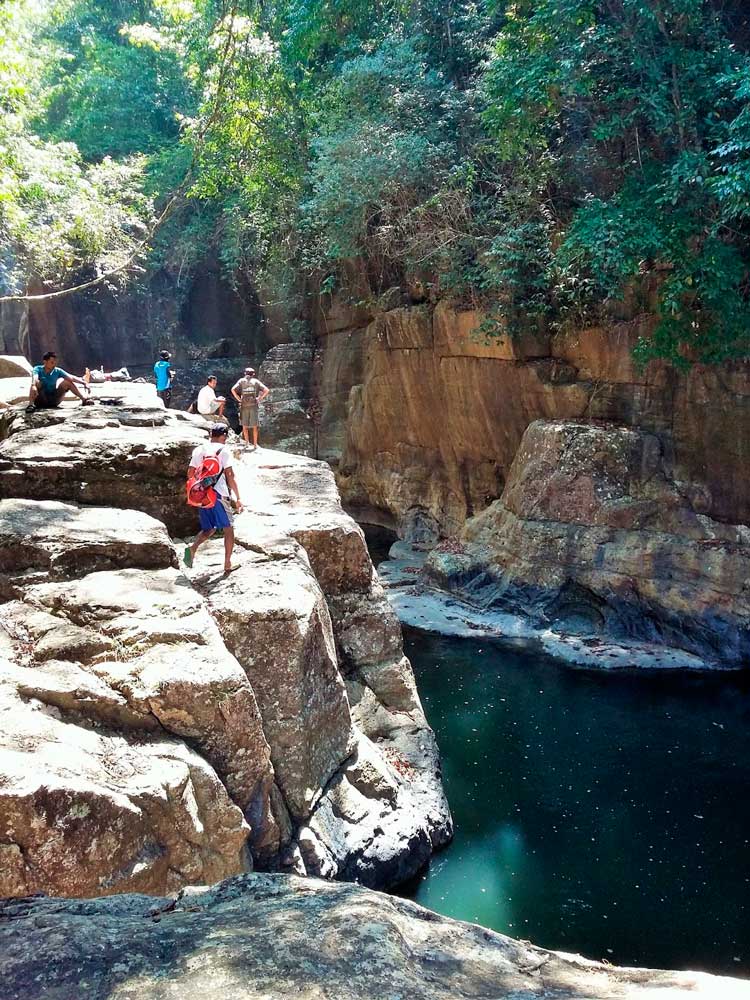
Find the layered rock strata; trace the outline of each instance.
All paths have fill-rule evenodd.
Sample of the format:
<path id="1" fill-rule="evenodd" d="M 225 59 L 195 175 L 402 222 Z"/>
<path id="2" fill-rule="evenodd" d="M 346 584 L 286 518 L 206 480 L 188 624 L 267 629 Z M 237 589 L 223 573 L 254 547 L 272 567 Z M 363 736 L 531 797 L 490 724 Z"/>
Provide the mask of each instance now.
<path id="1" fill-rule="evenodd" d="M 316 457 L 316 441 L 318 418 L 316 407 L 311 408 L 311 384 L 316 366 L 316 353 L 311 345 L 298 343 L 276 345 L 267 352 L 258 373 L 260 380 L 272 390 L 270 395 L 260 406 L 261 437 L 264 445 L 284 451 Z"/>
<path id="2" fill-rule="evenodd" d="M 446 303 L 399 306 L 377 314 L 334 301 L 317 327 L 322 357 L 313 391 L 322 408 L 319 457 L 333 461 L 345 503 L 408 537 L 412 518 L 430 518 L 443 536 L 456 533 L 465 521 L 500 496 L 526 426 L 537 419 L 604 420 L 656 434 L 672 462 L 675 480 L 701 487 L 703 511 L 717 521 L 750 523 L 750 364 L 741 362 L 719 366 L 696 365 L 684 374 L 658 362 L 638 369 L 631 353 L 640 335 L 649 336 L 654 318 L 623 309 L 623 320 L 554 336 L 532 330 L 510 337 L 493 318 Z"/>
<path id="3" fill-rule="evenodd" d="M 84 994 L 88 1000 L 202 1000 L 206 997 L 230 997 L 245 1000 L 281 1000 L 292 996 L 307 1000 L 382 1000 L 408 997 L 412 1000 L 496 1000 L 501 997 L 529 1000 L 542 996 L 573 1000 L 748 1000 L 750 989 L 748 982 L 701 973 L 619 968 L 545 950 L 469 924 L 441 917 L 409 902 L 350 885 L 337 885 L 276 875 L 244 875 L 210 888 L 184 890 L 176 900 L 130 895 L 94 900 L 11 899 L 0 905 L 0 969 L 5 1000 L 59 1000 Z"/>
<path id="4" fill-rule="evenodd" d="M 454 541 L 431 552 L 426 564 L 430 577 L 442 587 L 459 590 L 483 606 L 523 611 L 542 625 L 676 646 L 702 658 L 706 663 L 741 667 L 750 659 L 750 528 L 718 522 L 706 514 L 703 494 L 675 481 L 660 441 L 656 436 L 613 425 L 536 421 L 526 430 L 500 499 L 468 522 Z"/>
<path id="5" fill-rule="evenodd" d="M 458 590 L 480 605 L 529 616 L 537 627 L 575 627 L 625 643 L 636 640 L 677 649 L 710 665 L 743 665 L 748 662 L 746 524 L 750 522 L 750 366 L 742 361 L 715 367 L 696 365 L 684 373 L 657 361 L 639 369 L 632 357 L 638 338 L 653 332 L 653 316 L 636 314 L 627 301 L 608 326 L 551 335 L 532 329 L 511 337 L 498 319 L 445 302 L 395 303 L 379 313 L 333 301 L 329 321 L 317 325 L 323 355 L 313 390 L 321 404 L 320 453 L 333 463 L 344 502 L 359 520 L 388 527 L 417 548 L 432 549 L 445 538 L 449 547 L 429 560 L 432 583 Z M 559 447 L 533 427 L 537 420 L 558 428 Z"/>
<path id="6" fill-rule="evenodd" d="M 185 526 L 181 489 L 191 448 L 206 436 L 195 421 L 162 409 L 139 388 L 131 388 L 123 406 L 70 407 L 30 416 L 13 411 L 0 452 L 0 695 L 7 723 L 0 738 L 0 846 L 3 894 L 102 895 L 128 889 L 161 894 L 195 882 L 210 882 L 254 864 L 386 885 L 411 875 L 450 834 L 450 818 L 440 784 L 437 748 L 423 715 L 395 620 L 383 602 L 359 528 L 341 510 L 331 472 L 321 463 L 271 452 L 236 461 L 236 470 L 250 511 L 237 518 L 237 569 L 224 577 L 221 541 L 207 543 L 187 577 L 179 568 L 169 532 Z M 109 504 L 101 507 L 71 503 L 72 499 Z M 371 642 L 373 631 L 390 639 Z"/>

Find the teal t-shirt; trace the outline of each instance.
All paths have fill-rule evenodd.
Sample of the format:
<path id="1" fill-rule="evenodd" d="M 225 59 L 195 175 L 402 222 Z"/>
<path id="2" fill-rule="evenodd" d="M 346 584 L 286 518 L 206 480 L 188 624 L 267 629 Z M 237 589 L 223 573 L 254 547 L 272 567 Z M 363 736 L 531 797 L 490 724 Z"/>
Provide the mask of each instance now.
<path id="1" fill-rule="evenodd" d="M 39 364 L 32 369 L 45 394 L 52 396 L 56 391 L 57 383 L 60 379 L 69 377 L 67 372 L 58 367 L 54 367 L 50 372 L 46 371 L 43 364 Z"/>
<path id="2" fill-rule="evenodd" d="M 154 364 L 154 372 L 156 379 L 156 385 L 157 391 L 165 390 L 170 387 L 171 380 L 169 375 L 170 367 L 170 362 L 166 360 L 160 360 Z"/>

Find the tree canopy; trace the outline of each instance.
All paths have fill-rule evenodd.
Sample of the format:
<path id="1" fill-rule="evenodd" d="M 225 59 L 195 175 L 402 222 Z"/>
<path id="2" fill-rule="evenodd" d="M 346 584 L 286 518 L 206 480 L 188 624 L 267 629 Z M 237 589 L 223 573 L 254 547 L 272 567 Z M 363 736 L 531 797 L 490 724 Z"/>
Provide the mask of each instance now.
<path id="1" fill-rule="evenodd" d="M 512 330 L 540 322 L 551 330 L 604 320 L 623 297 L 659 314 L 655 333 L 637 348 L 641 358 L 666 357 L 678 364 L 746 356 L 750 345 L 750 24 L 742 0 L 415 0 L 74 0 L 4 0 L 0 16 L 0 294 L 34 286 L 63 287 L 129 262 L 124 277 L 131 281 L 160 266 L 188 275 L 210 249 L 231 279 L 261 283 L 275 295 L 338 290 L 358 297 L 417 282 L 433 297 L 445 295 L 480 304 Z M 175 207 L 154 232 L 154 221 L 167 205 Z"/>

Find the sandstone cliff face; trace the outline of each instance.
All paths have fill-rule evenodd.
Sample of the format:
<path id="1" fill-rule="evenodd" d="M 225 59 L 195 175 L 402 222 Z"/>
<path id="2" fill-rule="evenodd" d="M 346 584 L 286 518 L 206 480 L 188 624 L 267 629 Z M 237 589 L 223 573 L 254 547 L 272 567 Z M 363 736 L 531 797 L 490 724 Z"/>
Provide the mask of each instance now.
<path id="1" fill-rule="evenodd" d="M 330 323 L 318 326 L 324 354 L 312 389 L 321 407 L 320 454 L 334 463 L 343 500 L 360 519 L 385 525 L 422 549 L 430 549 L 445 535 L 459 539 L 451 552 L 435 552 L 427 564 L 433 584 L 459 590 L 477 603 L 531 615 L 538 625 L 585 620 L 593 633 L 676 646 L 713 664 L 744 665 L 750 653 L 747 630 L 748 535 L 744 524 L 750 521 L 750 363 L 678 372 L 659 362 L 639 370 L 631 355 L 639 335 L 648 334 L 652 320 L 646 316 L 554 337 L 531 331 L 513 338 L 499 331 L 482 314 L 443 303 L 395 307 L 373 316 L 334 306 Z"/>
<path id="2" fill-rule="evenodd" d="M 191 448 L 206 436 L 198 421 L 160 407 L 150 387 L 124 387 L 124 406 L 64 407 L 28 416 L 13 409 L 4 412 L 0 464 L 0 708 L 6 720 L 0 738 L 0 894 L 100 895 L 129 890 L 163 894 L 190 883 L 211 882 L 254 865 L 387 885 L 411 875 L 450 834 L 450 818 L 440 784 L 437 748 L 421 709 L 395 620 L 383 599 L 360 532 L 340 508 L 332 474 L 323 464 L 267 451 L 235 464 L 249 511 L 237 518 L 237 570 L 224 578 L 220 542 L 207 543 L 193 571 L 181 572 L 169 532 L 192 531 L 195 514 L 184 506 L 181 488 Z"/>
<path id="3" fill-rule="evenodd" d="M 9 900 L 0 906 L 0 966 L 4 1000 L 63 1000 L 84 994 L 88 1000 L 202 1000 L 209 997 L 243 1000 L 321 1000 L 438 1000 L 554 997 L 567 1000 L 748 1000 L 750 987 L 745 981 L 697 973 L 619 968 L 545 950 L 472 925 L 441 917 L 408 902 L 353 886 L 335 885 L 275 875 L 244 875 L 210 888 L 184 891 L 176 900 L 130 895 L 98 900 Z"/>
<path id="4" fill-rule="evenodd" d="M 486 336 L 482 331 L 483 315 L 473 310 L 461 311 L 444 303 L 394 308 L 375 317 L 339 305 L 318 331 L 324 357 L 315 389 L 323 409 L 319 456 L 334 461 L 344 502 L 407 533 L 414 514 L 427 514 L 443 534 L 454 534 L 466 520 L 500 496 L 524 431 L 534 419 L 604 420 L 656 434 L 673 465 L 675 481 L 697 488 L 694 501 L 709 517 L 732 523 L 750 521 L 750 366 L 741 362 L 715 369 L 699 365 L 681 375 L 656 362 L 639 371 L 631 357 L 638 335 L 649 331 L 650 317 L 637 318 L 605 328 L 592 328 L 553 338 L 538 334 Z"/>

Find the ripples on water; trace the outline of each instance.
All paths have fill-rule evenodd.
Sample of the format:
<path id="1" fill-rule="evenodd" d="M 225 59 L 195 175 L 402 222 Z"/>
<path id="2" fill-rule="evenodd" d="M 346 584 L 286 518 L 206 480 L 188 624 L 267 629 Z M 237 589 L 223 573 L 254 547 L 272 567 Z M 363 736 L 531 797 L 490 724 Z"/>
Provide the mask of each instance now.
<path id="1" fill-rule="evenodd" d="M 414 666 L 426 713 L 441 745 L 445 785 L 457 828 L 455 840 L 403 894 L 443 914 L 482 924 L 541 945 L 619 964 L 696 969 L 750 976 L 749 854 L 750 682 L 737 674 L 676 676 L 623 673 L 605 675 L 572 670 L 535 651 L 478 641 L 444 638 L 405 629 L 406 652 Z"/>

